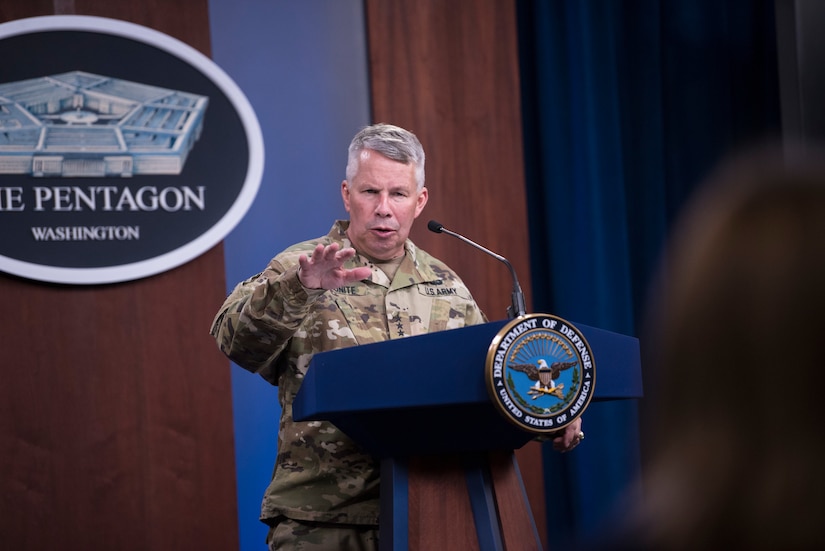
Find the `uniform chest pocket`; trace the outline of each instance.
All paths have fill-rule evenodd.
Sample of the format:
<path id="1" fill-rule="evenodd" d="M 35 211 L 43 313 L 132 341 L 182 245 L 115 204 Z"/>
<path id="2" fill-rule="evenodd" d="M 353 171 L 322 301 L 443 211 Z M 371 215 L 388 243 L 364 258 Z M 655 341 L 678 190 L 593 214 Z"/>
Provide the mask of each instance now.
<path id="1" fill-rule="evenodd" d="M 388 336 L 386 313 L 383 297 L 369 296 L 369 294 L 351 295 L 338 294 L 333 296 L 333 302 L 339 311 L 341 324 L 345 324 L 349 333 L 358 344 L 364 344 L 386 340 Z"/>

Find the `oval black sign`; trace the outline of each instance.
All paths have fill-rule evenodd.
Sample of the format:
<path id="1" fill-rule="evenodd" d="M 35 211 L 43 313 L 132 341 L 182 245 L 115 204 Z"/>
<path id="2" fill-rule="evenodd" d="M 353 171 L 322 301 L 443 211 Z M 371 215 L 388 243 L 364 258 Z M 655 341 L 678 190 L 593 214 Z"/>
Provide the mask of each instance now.
<path id="1" fill-rule="evenodd" d="M 166 271 L 191 260 L 221 241 L 246 213 L 258 191 L 263 171 L 263 141 L 257 118 L 243 93 L 217 65 L 193 48 L 165 34 L 127 22 L 91 16 L 47 16 L 0 24 L 0 57 L 4 59 L 0 85 L 0 271 L 40 281 L 74 284 L 98 284 L 133 280 Z"/>

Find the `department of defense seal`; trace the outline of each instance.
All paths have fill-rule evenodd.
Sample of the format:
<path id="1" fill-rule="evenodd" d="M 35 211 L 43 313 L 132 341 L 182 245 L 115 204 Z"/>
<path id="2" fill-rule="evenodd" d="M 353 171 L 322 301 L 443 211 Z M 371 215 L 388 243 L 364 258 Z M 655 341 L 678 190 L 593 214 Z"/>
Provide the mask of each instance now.
<path id="1" fill-rule="evenodd" d="M 576 327 L 562 318 L 546 314 L 530 314 L 512 320 L 497 333 L 488 350 L 485 372 L 488 391 L 498 410 L 509 420 L 524 430 L 539 435 L 545 435 L 561 430 L 581 415 L 590 402 L 595 387 L 595 365 L 590 346 Z"/>

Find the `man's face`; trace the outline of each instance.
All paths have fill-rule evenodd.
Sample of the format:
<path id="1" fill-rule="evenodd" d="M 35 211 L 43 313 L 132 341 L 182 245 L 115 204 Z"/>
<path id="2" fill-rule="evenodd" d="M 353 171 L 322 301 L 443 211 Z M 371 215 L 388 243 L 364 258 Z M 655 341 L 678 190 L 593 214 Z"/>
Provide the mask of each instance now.
<path id="1" fill-rule="evenodd" d="M 413 164 L 404 164 L 390 159 L 372 150 L 363 150 L 360 155 L 358 169 L 352 180 L 342 182 L 341 192 L 345 208 L 350 216 L 350 224 L 347 233 L 356 250 L 378 260 L 388 260 L 403 255 L 404 245 L 414 220 L 422 211 L 427 201 L 428 195 L 427 188 L 417 191 Z"/>

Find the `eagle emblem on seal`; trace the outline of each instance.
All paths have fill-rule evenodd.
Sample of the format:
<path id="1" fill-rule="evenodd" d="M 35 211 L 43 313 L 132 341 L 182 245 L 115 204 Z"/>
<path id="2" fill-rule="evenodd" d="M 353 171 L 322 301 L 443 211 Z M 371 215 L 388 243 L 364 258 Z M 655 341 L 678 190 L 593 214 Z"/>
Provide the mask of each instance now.
<path id="1" fill-rule="evenodd" d="M 509 366 L 512 369 L 526 374 L 530 380 L 535 381 L 535 385 L 528 391 L 533 400 L 544 394 L 549 394 L 555 396 L 560 399 L 563 399 L 563 383 L 556 385 L 555 381 L 559 376 L 560 372 L 575 366 L 579 361 L 570 361 L 566 362 L 558 361 L 548 366 L 547 362 L 542 358 L 537 360 L 538 365 L 530 364 L 513 364 Z"/>

